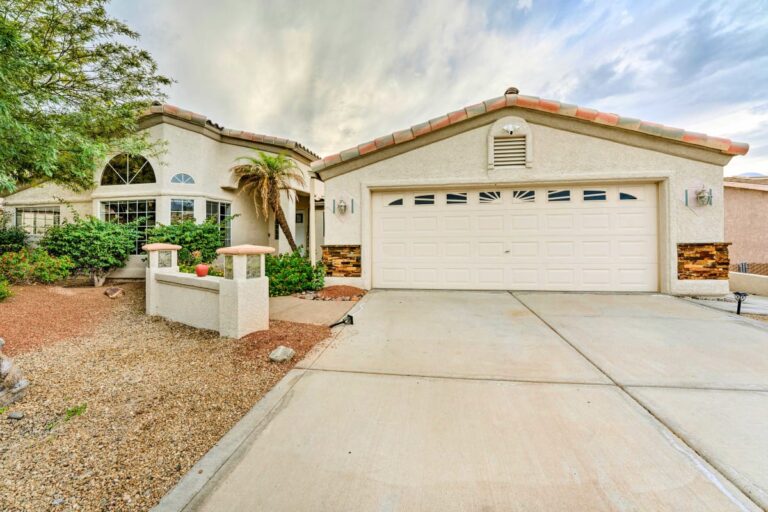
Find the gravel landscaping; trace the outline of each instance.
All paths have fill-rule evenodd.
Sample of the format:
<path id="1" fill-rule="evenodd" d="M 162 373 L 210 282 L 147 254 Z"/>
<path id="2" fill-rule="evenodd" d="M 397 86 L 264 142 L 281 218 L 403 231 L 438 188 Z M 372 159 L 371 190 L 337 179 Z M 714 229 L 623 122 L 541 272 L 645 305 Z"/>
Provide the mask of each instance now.
<path id="1" fill-rule="evenodd" d="M 257 333 L 237 341 L 221 339 L 218 335 L 143 315 L 143 286 L 127 284 L 125 296 L 114 301 L 102 296 L 103 290 L 74 289 L 68 298 L 78 306 L 58 311 L 52 307 L 37 315 L 20 307 L 21 303 L 40 306 L 60 292 L 52 287 L 16 288 L 13 302 L 0 303 L 0 336 L 6 337 L 9 349 L 16 345 L 16 363 L 32 383 L 25 398 L 0 414 L 0 510 L 146 510 L 152 507 L 208 449 L 250 409 L 313 346 L 331 334 L 327 327 L 274 321 L 269 332 Z M 268 361 L 268 353 L 281 344 L 297 350 L 293 361 L 279 364 Z M 73 327 L 87 324 L 85 331 L 51 335 L 58 325 Z M 105 305 L 91 312 L 89 299 Z M 30 346 L 23 346 L 27 338 L 37 340 Z M 10 321 L 6 315 L 12 311 L 16 321 Z M 22 419 L 8 419 L 11 412 Z M 5 334 L 9 325 L 13 334 Z"/>

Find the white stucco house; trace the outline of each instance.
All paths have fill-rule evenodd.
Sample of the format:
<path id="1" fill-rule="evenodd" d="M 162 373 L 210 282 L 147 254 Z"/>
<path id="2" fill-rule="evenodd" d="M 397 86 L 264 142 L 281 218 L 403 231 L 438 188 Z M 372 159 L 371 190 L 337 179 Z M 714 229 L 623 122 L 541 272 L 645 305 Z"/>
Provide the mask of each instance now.
<path id="1" fill-rule="evenodd" d="M 50 183 L 44 183 L 23 189 L 4 198 L 3 206 L 17 225 L 23 226 L 34 237 L 40 237 L 50 225 L 57 224 L 71 216 L 70 207 L 80 214 L 97 216 L 103 219 L 126 222 L 142 217 L 146 219 L 136 250 L 126 267 L 113 273 L 112 277 L 144 277 L 144 258 L 140 249 L 145 240 L 144 229 L 156 223 L 168 224 L 177 219 L 193 219 L 200 223 L 209 217 L 222 218 L 237 214 L 221 235 L 225 245 L 254 244 L 271 246 L 281 252 L 289 250 L 287 242 L 277 228 L 274 218 L 265 219 L 257 215 L 252 199 L 239 193 L 229 170 L 235 165 L 238 157 L 255 154 L 254 149 L 272 154 L 284 153 L 296 162 L 305 175 L 306 184 L 284 194 L 282 205 L 297 243 L 306 248 L 314 257 L 322 242 L 322 211 L 316 199 L 322 198 L 322 183 L 315 178 L 309 164 L 318 157 L 306 147 L 292 140 L 223 128 L 204 116 L 169 105 L 155 104 L 140 119 L 140 129 L 147 130 L 152 139 L 165 141 L 164 151 L 159 156 L 114 154 L 94 171 L 94 188 L 86 192 L 78 193 Z"/>
<path id="2" fill-rule="evenodd" d="M 746 154 L 749 145 L 526 95 L 511 87 L 503 95 L 376 139 L 314 162 L 311 167 L 325 183 L 325 244 L 322 255 L 328 270 L 327 282 L 381 288 L 613 291 L 656 291 L 674 294 L 723 294 L 728 292 L 728 241 L 724 239 L 723 168 L 733 156 Z"/>

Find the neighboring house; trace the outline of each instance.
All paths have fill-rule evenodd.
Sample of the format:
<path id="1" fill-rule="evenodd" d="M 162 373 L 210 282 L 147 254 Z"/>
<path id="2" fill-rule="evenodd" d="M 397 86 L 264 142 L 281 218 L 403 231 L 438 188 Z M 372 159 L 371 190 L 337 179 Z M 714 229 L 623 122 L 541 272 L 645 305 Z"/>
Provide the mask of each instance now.
<path id="1" fill-rule="evenodd" d="M 315 224 L 315 196 L 322 196 L 322 184 L 314 178 L 308 164 L 318 156 L 299 143 L 285 139 L 223 128 L 203 116 L 168 105 L 155 104 L 140 120 L 140 128 L 148 131 L 152 139 L 165 141 L 164 152 L 157 157 L 114 155 L 95 171 L 93 190 L 77 193 L 56 185 L 45 183 L 21 190 L 4 198 L 4 209 L 10 212 L 16 224 L 24 227 L 34 237 L 41 237 L 47 228 L 71 216 L 70 207 L 83 216 L 88 214 L 122 223 L 144 217 L 134 255 L 127 266 L 112 275 L 116 277 L 144 277 L 141 249 L 147 228 L 157 223 L 166 224 L 185 218 L 201 222 L 210 217 L 221 219 L 233 215 L 238 215 L 223 229 L 222 238 L 225 245 L 250 244 L 269 245 L 283 252 L 289 249 L 272 216 L 268 219 L 258 216 L 252 198 L 238 192 L 230 171 L 238 157 L 255 154 L 255 149 L 273 154 L 284 153 L 295 161 L 306 177 L 306 186 L 284 194 L 282 205 L 297 243 L 307 248 L 314 242 L 313 253 L 318 250 L 323 227 Z"/>
<path id="2" fill-rule="evenodd" d="M 768 177 L 753 177 L 749 178 L 737 177 L 730 177 L 724 179 L 725 211 L 725 239 L 731 242 L 730 253 L 731 268 L 736 271 L 741 265 L 741 271 L 768 275 L 768 209 Z"/>
<path id="3" fill-rule="evenodd" d="M 325 184 L 326 236 L 323 257 L 328 269 L 328 282 L 382 288 L 614 291 L 657 291 L 676 294 L 727 294 L 728 262 L 723 210 L 723 168 L 733 156 L 747 153 L 748 145 L 539 98 L 520 95 L 512 87 L 504 95 L 376 139 L 311 164 Z"/>

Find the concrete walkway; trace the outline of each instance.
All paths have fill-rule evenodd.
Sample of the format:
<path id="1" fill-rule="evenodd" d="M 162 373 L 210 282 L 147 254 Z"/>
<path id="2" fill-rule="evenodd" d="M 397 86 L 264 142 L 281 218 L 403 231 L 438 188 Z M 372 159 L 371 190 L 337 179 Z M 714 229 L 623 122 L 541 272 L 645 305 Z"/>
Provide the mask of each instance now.
<path id="1" fill-rule="evenodd" d="M 566 510 L 757 510 L 768 505 L 768 332 L 760 325 L 678 299 L 656 295 L 379 291 L 369 294 L 353 311 L 355 322 L 286 376 L 162 501 L 157 510 L 383 511 Z"/>
<path id="2" fill-rule="evenodd" d="M 323 325 L 329 325 L 343 318 L 350 309 L 354 306 L 356 302 L 338 301 L 320 301 L 303 299 L 291 296 L 270 297 L 269 301 L 270 313 L 270 319 L 276 320 Z"/>

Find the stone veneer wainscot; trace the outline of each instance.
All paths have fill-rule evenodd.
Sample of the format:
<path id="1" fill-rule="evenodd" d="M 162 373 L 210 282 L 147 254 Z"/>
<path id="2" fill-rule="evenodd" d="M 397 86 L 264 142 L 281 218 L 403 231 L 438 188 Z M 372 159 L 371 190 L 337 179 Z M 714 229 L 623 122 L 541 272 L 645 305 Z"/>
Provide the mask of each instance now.
<path id="1" fill-rule="evenodd" d="M 322 247 L 322 261 L 326 268 L 326 276 L 331 277 L 359 277 L 362 275 L 361 256 L 361 245 L 327 245 Z"/>
<path id="2" fill-rule="evenodd" d="M 728 247 L 731 243 L 682 243 L 677 245 L 678 253 L 678 279 L 683 280 L 727 280 L 729 272 L 729 262 Z"/>

